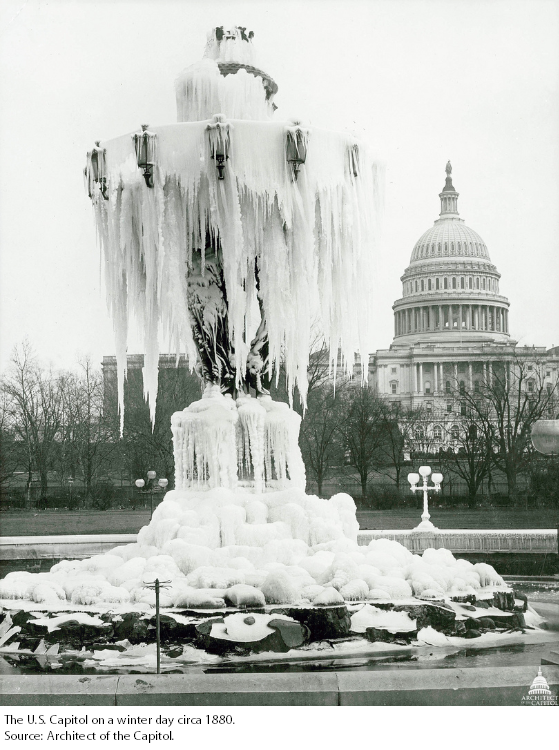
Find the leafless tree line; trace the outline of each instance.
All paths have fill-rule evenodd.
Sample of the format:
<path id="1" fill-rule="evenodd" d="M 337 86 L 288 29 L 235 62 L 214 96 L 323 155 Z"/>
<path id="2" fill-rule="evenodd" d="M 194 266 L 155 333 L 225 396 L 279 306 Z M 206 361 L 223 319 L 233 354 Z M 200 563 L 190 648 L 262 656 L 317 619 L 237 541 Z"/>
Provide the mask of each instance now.
<path id="1" fill-rule="evenodd" d="M 306 410 L 294 401 L 303 416 L 300 441 L 308 476 L 322 496 L 326 480 L 336 477 L 358 476 L 363 498 L 367 497 L 373 473 L 385 475 L 400 490 L 412 460 L 433 456 L 445 474 L 459 477 L 465 483 L 472 506 L 484 482 L 497 470 L 506 477 L 509 497 L 516 502 L 519 476 L 534 470 L 530 436 L 533 423 L 542 418 L 557 417 L 557 383 L 551 385 L 543 364 L 515 360 L 507 366 L 490 367 L 487 381 L 471 390 L 456 382 L 452 392 L 457 411 L 451 418 L 379 396 L 373 387 L 342 375 L 334 379 L 327 350 L 318 341 L 311 356 Z M 40 364 L 27 341 L 14 351 L 11 364 L 0 384 L 1 486 L 9 486 L 17 473 L 26 477 L 26 495 L 39 483 L 41 496 L 48 494 L 49 477 L 56 476 L 58 484 L 64 486 L 70 478 L 78 478 L 86 498 L 91 497 L 99 483 L 124 473 L 127 483 L 153 469 L 172 482 L 174 467 L 170 415 L 200 397 L 200 382 L 184 368 L 169 368 L 161 372 L 155 422 L 152 426 L 144 396 L 141 371 L 129 372 L 125 395 L 124 433 L 120 436 L 115 384 L 87 359 L 80 362 L 76 371 L 56 372 Z M 280 380 L 273 398 L 288 399 Z"/>

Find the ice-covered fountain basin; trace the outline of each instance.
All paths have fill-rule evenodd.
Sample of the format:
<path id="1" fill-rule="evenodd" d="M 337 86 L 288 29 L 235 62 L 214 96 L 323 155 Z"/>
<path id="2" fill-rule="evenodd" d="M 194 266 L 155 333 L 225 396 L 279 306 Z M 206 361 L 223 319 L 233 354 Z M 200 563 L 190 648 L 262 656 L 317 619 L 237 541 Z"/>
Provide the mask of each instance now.
<path id="1" fill-rule="evenodd" d="M 360 546 L 365 546 L 374 538 L 387 538 L 397 541 L 414 553 L 421 553 L 429 547 L 444 547 L 454 553 L 532 553 L 557 554 L 557 529 L 498 530 L 444 529 L 433 535 L 418 534 L 411 531 L 374 531 L 366 530 L 357 532 L 357 541 Z M 45 561 L 57 562 L 62 559 L 82 559 L 92 555 L 107 552 L 117 545 L 135 543 L 137 534 L 102 534 L 98 535 L 20 536 L 0 537 L 0 557 L 4 562 L 5 572 L 18 569 L 26 563 Z"/>

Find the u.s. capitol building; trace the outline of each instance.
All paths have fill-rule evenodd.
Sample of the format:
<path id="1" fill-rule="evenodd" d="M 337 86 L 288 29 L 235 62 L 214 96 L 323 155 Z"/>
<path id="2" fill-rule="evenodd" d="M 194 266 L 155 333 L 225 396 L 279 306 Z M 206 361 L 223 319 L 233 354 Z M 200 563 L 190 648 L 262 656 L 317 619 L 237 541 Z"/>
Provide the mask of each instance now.
<path id="1" fill-rule="evenodd" d="M 495 372 L 510 372 L 521 363 L 525 371 L 524 386 L 527 390 L 540 388 L 543 377 L 545 389 L 554 389 L 559 370 L 559 348 L 548 350 L 543 347 L 519 347 L 509 334 L 509 301 L 500 290 L 500 273 L 492 262 L 485 243 L 478 233 L 466 225 L 458 211 L 458 194 L 453 185 L 450 161 L 446 167 L 446 183 L 440 195 L 441 209 L 439 217 L 415 244 L 409 265 L 402 276 L 402 296 L 394 302 L 394 339 L 389 349 L 379 350 L 370 357 L 369 366 L 378 393 L 404 408 L 422 408 L 431 440 L 431 451 L 449 444 L 459 428 L 460 418 L 466 416 L 466 405 L 460 401 L 460 393 L 480 391 Z"/>

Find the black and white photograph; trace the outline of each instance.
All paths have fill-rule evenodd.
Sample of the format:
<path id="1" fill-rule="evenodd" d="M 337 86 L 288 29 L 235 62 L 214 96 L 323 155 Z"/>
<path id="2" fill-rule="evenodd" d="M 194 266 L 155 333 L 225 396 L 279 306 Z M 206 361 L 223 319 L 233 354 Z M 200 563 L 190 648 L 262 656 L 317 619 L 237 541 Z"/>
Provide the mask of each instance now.
<path id="1" fill-rule="evenodd" d="M 267 740 L 268 748 L 332 747 L 349 741 L 432 748 L 435 728 L 486 745 L 551 741 L 552 714 L 520 722 L 510 707 L 559 705 L 559 2 L 555 0 L 113 0 L 4 0 L 0 6 L 0 693 L 5 747 L 149 745 L 166 749 L 196 740 L 211 747 Z M 438 709 L 472 707 L 467 724 L 463 713 Z"/>

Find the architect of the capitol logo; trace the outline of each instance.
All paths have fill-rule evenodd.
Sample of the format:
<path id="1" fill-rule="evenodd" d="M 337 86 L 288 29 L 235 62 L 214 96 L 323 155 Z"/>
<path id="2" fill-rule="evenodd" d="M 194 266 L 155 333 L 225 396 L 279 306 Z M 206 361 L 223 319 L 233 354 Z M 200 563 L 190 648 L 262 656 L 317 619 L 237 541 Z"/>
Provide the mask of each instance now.
<path id="1" fill-rule="evenodd" d="M 523 696 L 522 701 L 522 705 L 541 705 L 558 706 L 558 700 L 557 696 L 553 695 L 545 678 L 542 673 L 541 667 L 539 667 L 537 676 L 534 678 L 527 696 Z"/>

